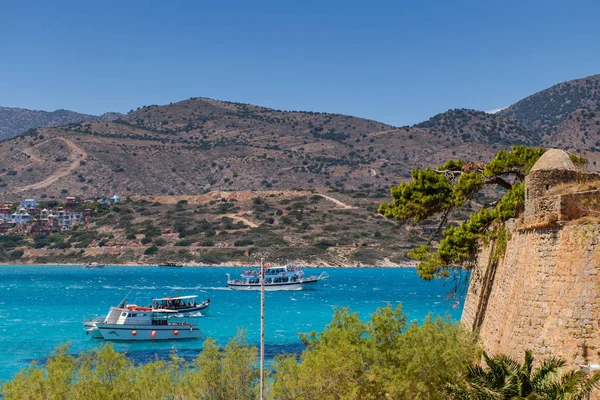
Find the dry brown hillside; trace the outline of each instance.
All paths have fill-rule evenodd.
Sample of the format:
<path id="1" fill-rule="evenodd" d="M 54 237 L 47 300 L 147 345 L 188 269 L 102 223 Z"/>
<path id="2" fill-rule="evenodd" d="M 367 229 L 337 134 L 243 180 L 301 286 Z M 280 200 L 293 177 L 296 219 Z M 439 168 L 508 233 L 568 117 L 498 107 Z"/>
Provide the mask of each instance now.
<path id="1" fill-rule="evenodd" d="M 450 110 L 414 126 L 398 128 L 375 121 L 338 114 L 276 110 L 253 105 L 195 98 L 163 106 L 144 106 L 113 122 L 88 121 L 55 128 L 38 128 L 16 138 L 0 143 L 0 198 L 11 200 L 24 197 L 58 196 L 68 194 L 87 197 L 138 194 L 191 195 L 223 190 L 227 191 L 329 187 L 347 190 L 385 190 L 410 176 L 410 169 L 440 164 L 447 160 L 460 158 L 466 161 L 489 160 L 498 150 L 515 144 L 566 148 L 589 158 L 591 169 L 596 169 L 600 158 L 596 151 L 600 146 L 599 75 L 560 84 L 531 96 L 497 114 L 461 109 Z"/>
<path id="2" fill-rule="evenodd" d="M 196 98 L 165 106 L 145 106 L 114 122 L 89 121 L 58 128 L 41 128 L 0 144 L 0 197 L 79 195 L 90 197 L 112 194 L 194 194 L 217 190 L 235 191 L 327 186 L 349 189 L 387 188 L 410 175 L 411 168 L 440 163 L 450 158 L 486 160 L 499 148 L 515 143 L 528 143 L 529 139 L 509 121 L 483 113 L 465 110 L 456 110 L 445 113 L 453 117 L 436 121 L 429 127 L 423 125 L 410 128 L 396 128 L 373 121 L 343 115 L 306 112 L 282 111 L 244 104 L 222 102 L 203 98 Z M 454 118 L 464 113 L 468 118 Z M 499 134 L 492 133 L 493 128 L 499 130 Z"/>

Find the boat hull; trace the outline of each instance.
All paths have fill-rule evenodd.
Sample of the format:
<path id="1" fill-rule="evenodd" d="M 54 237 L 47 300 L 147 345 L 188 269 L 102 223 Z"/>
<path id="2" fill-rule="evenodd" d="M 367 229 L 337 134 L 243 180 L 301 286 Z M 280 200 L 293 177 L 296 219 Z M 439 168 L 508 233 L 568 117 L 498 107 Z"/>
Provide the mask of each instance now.
<path id="1" fill-rule="evenodd" d="M 91 338 L 98 339 L 102 339 L 103 337 L 100 331 L 97 326 L 93 325 L 94 326 L 86 326 L 86 335 L 90 336 Z"/>
<path id="2" fill-rule="evenodd" d="M 301 290 L 307 286 L 311 286 L 319 282 L 319 279 L 315 279 L 313 280 L 308 280 L 300 282 L 282 283 L 277 283 L 265 284 L 265 291 L 295 290 Z M 228 282 L 228 287 L 233 290 L 261 290 L 261 283 L 252 284 L 242 283 Z"/>
<path id="3" fill-rule="evenodd" d="M 201 305 L 203 306 L 189 307 L 190 308 L 173 309 L 173 311 L 177 311 L 179 313 L 183 313 L 181 314 L 187 313 L 191 313 L 200 311 L 205 310 L 207 309 L 209 305 Z"/>
<path id="4" fill-rule="evenodd" d="M 166 325 L 143 325 L 111 324 L 97 323 L 96 327 L 100 333 L 102 339 L 114 341 L 143 341 L 166 340 L 182 340 L 202 338 L 204 336 L 197 326 L 172 324 Z"/>

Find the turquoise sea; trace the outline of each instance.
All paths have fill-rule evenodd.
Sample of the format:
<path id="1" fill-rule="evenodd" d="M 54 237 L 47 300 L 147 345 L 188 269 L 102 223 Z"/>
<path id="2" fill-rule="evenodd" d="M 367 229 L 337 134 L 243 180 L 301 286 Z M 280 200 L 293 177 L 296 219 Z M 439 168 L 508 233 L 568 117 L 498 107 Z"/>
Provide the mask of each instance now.
<path id="1" fill-rule="evenodd" d="M 244 268 L 189 268 L 163 269 L 156 267 L 107 267 L 100 269 L 86 269 L 74 266 L 0 266 L 0 380 L 8 380 L 20 369 L 26 367 L 34 360 L 42 362 L 58 344 L 69 341 L 74 354 L 97 347 L 103 342 L 86 336 L 82 323 L 84 319 L 99 315 L 105 315 L 110 306 L 115 306 L 129 293 L 129 303 L 147 306 L 152 298 L 173 295 L 198 294 L 202 299 L 211 298 L 211 304 L 205 315 L 195 318 L 203 333 L 223 345 L 242 328 L 246 329 L 249 342 L 257 344 L 259 340 L 260 308 L 260 293 L 253 291 L 233 291 L 226 288 L 226 272 L 237 277 Z M 462 299 L 445 299 L 455 286 L 454 282 L 434 281 L 427 282 L 420 279 L 414 269 L 370 269 L 306 269 L 305 275 L 316 275 L 326 270 L 331 278 L 307 290 L 270 292 L 266 293 L 266 323 L 265 338 L 267 359 L 282 352 L 300 353 L 303 347 L 298 338 L 298 333 L 322 330 L 331 319 L 335 307 L 348 306 L 365 320 L 378 308 L 390 303 L 394 306 L 401 303 L 411 319 L 421 321 L 429 313 L 446 315 L 458 321 L 462 308 Z M 179 355 L 192 359 L 201 351 L 202 340 L 174 342 L 115 343 L 115 349 L 126 352 L 136 363 L 167 356 L 175 345 Z"/>

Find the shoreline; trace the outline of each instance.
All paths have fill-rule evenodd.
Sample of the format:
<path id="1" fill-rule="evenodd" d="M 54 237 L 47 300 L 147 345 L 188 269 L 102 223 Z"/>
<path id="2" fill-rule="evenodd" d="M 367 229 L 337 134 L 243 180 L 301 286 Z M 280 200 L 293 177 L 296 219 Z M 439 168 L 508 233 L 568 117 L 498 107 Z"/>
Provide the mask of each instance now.
<path id="1" fill-rule="evenodd" d="M 363 264 L 359 263 L 355 265 L 345 264 L 334 264 L 323 262 L 317 263 L 293 263 L 305 269 L 323 268 L 340 269 L 338 268 L 361 269 L 406 268 L 416 268 L 417 262 L 392 263 L 394 262 L 382 262 L 375 264 Z M 255 263 L 229 262 L 228 263 L 214 264 L 179 263 L 182 267 L 191 268 L 259 268 L 259 264 Z M 58 264 L 54 263 L 43 264 L 35 263 L 0 263 L 0 267 L 13 266 L 58 267 L 79 267 L 83 268 L 86 264 L 74 263 L 62 263 Z M 117 264 L 111 263 L 104 266 L 109 267 L 162 267 L 158 264 L 142 263 L 131 263 Z M 265 263 L 265 265 L 279 267 L 287 264 L 269 263 Z M 165 267 L 177 269 L 178 267 Z"/>

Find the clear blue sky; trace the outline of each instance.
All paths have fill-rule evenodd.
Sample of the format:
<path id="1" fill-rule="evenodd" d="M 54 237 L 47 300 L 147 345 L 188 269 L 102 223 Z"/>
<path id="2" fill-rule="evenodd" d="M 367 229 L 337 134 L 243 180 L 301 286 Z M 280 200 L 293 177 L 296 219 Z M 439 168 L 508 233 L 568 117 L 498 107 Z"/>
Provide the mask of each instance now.
<path id="1" fill-rule="evenodd" d="M 143 105 L 164 104 L 198 96 L 263 105 L 279 109 L 335 112 L 370 118 L 396 125 L 414 124 L 453 107 L 488 110 L 505 106 L 556 83 L 600 73 L 599 1 L 460 0 L 366 1 L 203 1 L 58 1 L 0 1 L 0 106 L 50 110 L 61 108 L 96 114 L 108 111 L 126 112 Z"/>

